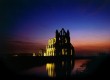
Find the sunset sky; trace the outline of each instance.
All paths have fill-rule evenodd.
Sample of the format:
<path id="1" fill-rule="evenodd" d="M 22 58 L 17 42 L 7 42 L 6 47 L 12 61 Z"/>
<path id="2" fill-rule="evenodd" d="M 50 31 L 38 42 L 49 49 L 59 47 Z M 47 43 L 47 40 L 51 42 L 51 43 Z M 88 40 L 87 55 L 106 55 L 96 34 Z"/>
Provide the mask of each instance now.
<path id="1" fill-rule="evenodd" d="M 110 52 L 110 1 L 108 0 L 13 0 L 15 1 L 9 0 L 1 0 L 0 3 L 1 8 L 2 12 L 1 17 L 2 21 L 1 22 L 1 30 L 4 44 L 3 45 L 4 51 L 6 47 L 7 49 L 5 50 L 14 52 L 38 52 L 39 48 L 44 48 L 45 50 L 45 45 L 47 45 L 47 43 L 48 39 L 53 38 L 55 35 L 55 31 L 56 29 L 61 30 L 63 27 L 66 31 L 68 28 L 70 32 L 71 42 L 75 48 L 76 52 L 79 53 L 87 53 L 106 52 Z"/>

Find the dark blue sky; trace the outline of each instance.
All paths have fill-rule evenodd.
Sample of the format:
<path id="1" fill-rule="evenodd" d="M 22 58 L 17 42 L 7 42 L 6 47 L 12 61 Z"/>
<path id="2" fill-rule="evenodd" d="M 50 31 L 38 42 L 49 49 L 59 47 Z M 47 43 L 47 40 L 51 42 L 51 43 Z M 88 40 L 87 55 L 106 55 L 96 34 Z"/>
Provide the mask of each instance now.
<path id="1" fill-rule="evenodd" d="M 7 1 L 9 0 L 1 0 L 0 4 L 1 6 L 1 24 L 2 28 L 1 31 L 3 35 L 2 36 L 8 39 L 21 41 L 36 42 L 46 44 L 48 39 L 54 37 L 56 28 L 57 29 L 59 30 L 62 28 L 67 29 L 65 30 L 69 29 L 70 31 L 71 40 L 72 44 L 76 45 L 80 45 L 102 43 L 108 44 L 110 39 L 109 34 L 110 36 L 110 1 L 108 0 L 13 0 Z"/>

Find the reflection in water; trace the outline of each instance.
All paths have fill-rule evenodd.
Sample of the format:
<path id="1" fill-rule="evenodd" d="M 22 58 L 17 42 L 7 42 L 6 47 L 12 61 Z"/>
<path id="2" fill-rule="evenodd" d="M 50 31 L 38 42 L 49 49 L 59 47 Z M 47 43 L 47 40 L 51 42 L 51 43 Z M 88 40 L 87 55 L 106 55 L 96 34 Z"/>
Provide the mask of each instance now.
<path id="1" fill-rule="evenodd" d="M 91 60 L 87 59 L 81 59 L 79 60 L 75 60 L 75 63 L 74 68 L 72 72 L 73 76 L 75 73 L 76 75 L 78 71 L 79 72 L 83 71 L 86 67 L 87 66 L 82 66 L 82 65 L 87 63 L 87 62 Z"/>
<path id="2" fill-rule="evenodd" d="M 67 60 L 68 59 L 65 59 L 65 60 L 63 60 L 59 61 L 61 60 L 54 62 L 56 61 L 52 62 L 48 62 L 42 66 L 38 66 L 40 67 L 36 66 L 25 71 L 21 72 L 22 74 L 35 75 L 44 77 L 44 76 L 48 77 L 46 76 L 52 77 L 63 76 L 67 76 L 68 75 L 73 76 L 77 74 L 77 71 L 82 72 L 78 70 L 80 69 L 81 71 L 83 67 L 81 67 L 81 65 L 86 63 L 90 60 L 86 59 L 76 60 L 72 61 L 74 60 L 64 61 Z"/>
<path id="3" fill-rule="evenodd" d="M 56 75 L 55 70 L 55 64 L 53 63 L 47 63 L 46 65 L 46 69 L 48 73 L 48 76 L 51 77 L 55 77 L 55 73 Z"/>
<path id="4" fill-rule="evenodd" d="M 71 76 L 72 70 L 74 66 L 74 61 L 70 59 L 66 59 L 68 60 L 59 60 L 58 62 L 48 63 L 46 65 L 46 70 L 48 74 L 49 77 L 56 77 L 61 76 L 59 77 Z"/>

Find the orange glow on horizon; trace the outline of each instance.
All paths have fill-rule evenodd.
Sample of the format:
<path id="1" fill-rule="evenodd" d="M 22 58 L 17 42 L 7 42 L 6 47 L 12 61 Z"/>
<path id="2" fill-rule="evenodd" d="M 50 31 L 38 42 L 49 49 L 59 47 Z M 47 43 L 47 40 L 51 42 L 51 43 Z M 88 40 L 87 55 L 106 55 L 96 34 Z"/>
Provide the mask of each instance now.
<path id="1" fill-rule="evenodd" d="M 101 39 L 102 40 L 95 39 L 97 40 L 75 40 L 70 42 L 73 44 L 73 45 L 75 49 L 75 52 L 78 53 L 78 52 L 81 53 L 81 52 L 84 53 L 82 52 L 87 53 L 85 52 L 89 53 L 92 53 L 105 52 L 109 53 L 110 51 L 110 41 L 109 40 L 105 40 Z"/>

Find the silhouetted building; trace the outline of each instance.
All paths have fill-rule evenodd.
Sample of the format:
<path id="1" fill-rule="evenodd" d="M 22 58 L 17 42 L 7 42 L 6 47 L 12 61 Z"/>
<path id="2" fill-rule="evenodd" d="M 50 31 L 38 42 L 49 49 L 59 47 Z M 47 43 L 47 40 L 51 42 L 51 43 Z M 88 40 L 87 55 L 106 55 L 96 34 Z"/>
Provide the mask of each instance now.
<path id="1" fill-rule="evenodd" d="M 56 56 L 65 55 L 69 55 L 74 56 L 75 53 L 74 48 L 70 42 L 70 33 L 68 29 L 67 32 L 62 28 L 61 31 L 57 32 L 59 31 L 57 29 L 56 32 L 55 38 L 49 39 L 48 41 L 48 45 L 46 47 L 46 53 L 45 51 L 44 56 Z"/>

